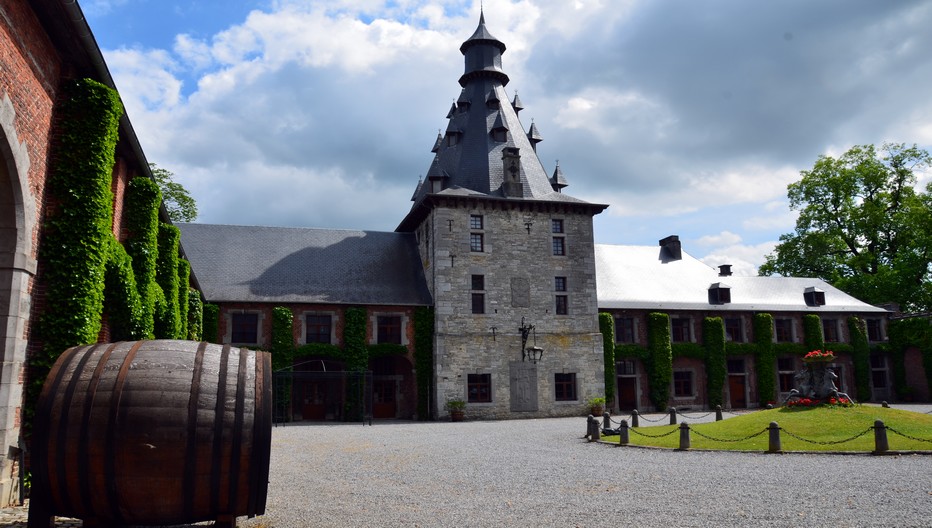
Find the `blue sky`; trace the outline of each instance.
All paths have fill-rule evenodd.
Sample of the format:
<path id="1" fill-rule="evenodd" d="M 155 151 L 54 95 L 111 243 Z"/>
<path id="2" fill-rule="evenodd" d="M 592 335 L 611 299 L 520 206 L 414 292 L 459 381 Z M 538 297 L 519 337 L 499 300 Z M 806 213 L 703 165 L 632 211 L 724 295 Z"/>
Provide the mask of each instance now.
<path id="1" fill-rule="evenodd" d="M 754 274 L 782 233 L 793 231 L 795 215 L 786 202 L 786 187 L 821 154 L 839 155 L 853 145 L 893 141 L 932 147 L 932 31 L 932 3 L 916 1 L 878 2 L 871 0 L 784 0 L 779 2 L 648 0 L 485 0 L 487 28 L 508 46 L 502 64 L 526 109 L 520 114 L 526 129 L 533 119 L 544 138 L 537 151 L 548 172 L 558 161 L 570 184 L 565 193 L 611 206 L 595 219 L 597 243 L 652 245 L 669 234 L 679 234 L 686 251 L 713 266 L 730 262 L 738 274 Z M 177 2 L 161 0 L 81 0 L 81 5 L 109 66 L 148 159 L 174 172 L 199 202 L 200 222 L 392 231 L 411 206 L 410 196 L 432 160 L 431 148 L 452 101 L 458 96 L 463 60 L 458 47 L 477 27 L 479 1 L 363 0 L 218 0 Z"/>

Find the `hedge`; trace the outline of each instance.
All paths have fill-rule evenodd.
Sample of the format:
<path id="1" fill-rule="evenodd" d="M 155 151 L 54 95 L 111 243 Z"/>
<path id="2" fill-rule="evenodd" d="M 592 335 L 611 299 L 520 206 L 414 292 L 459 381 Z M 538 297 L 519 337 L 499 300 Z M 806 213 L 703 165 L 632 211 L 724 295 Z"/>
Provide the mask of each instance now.
<path id="1" fill-rule="evenodd" d="M 605 397 L 608 408 L 613 408 L 615 399 L 615 351 L 614 347 L 615 341 L 615 336 L 614 319 L 610 313 L 599 313 L 599 325 L 603 340 L 603 354 Z"/>
<path id="2" fill-rule="evenodd" d="M 147 338 L 143 304 L 137 289 L 131 263 L 131 259 L 121 244 L 111 236 L 108 242 L 108 257 L 106 265 L 104 297 L 105 295 L 105 310 L 108 315 L 110 331 L 110 338 L 111 342 L 138 340 Z"/>
<path id="3" fill-rule="evenodd" d="M 202 334 L 202 339 L 207 342 L 216 343 L 220 343 L 219 334 L 219 306 L 211 303 L 207 303 L 203 305 Z"/>
<path id="4" fill-rule="evenodd" d="M 768 403 L 776 403 L 776 375 L 775 364 L 776 358 L 773 348 L 773 316 L 768 313 L 756 313 L 753 322 L 754 339 L 757 349 L 757 354 L 755 358 L 755 364 L 757 376 L 758 394 L 758 401 L 762 406 Z"/>
<path id="5" fill-rule="evenodd" d="M 168 224 L 160 223 L 158 227 L 158 256 L 156 270 L 156 281 L 162 292 L 161 300 L 164 304 L 164 310 L 156 310 L 155 329 L 156 337 L 162 339 L 175 339 L 181 337 L 180 331 L 181 327 L 178 288 L 178 256 L 180 236 L 180 231 L 174 226 Z"/>
<path id="6" fill-rule="evenodd" d="M 724 404 L 724 389 L 727 373 L 726 352 L 725 345 L 726 341 L 724 323 L 722 317 L 706 317 L 703 322 L 703 340 L 706 351 L 707 395 L 709 406 L 713 407 Z"/>
<path id="7" fill-rule="evenodd" d="M 848 322 L 849 334 L 851 339 L 852 349 L 852 357 L 854 365 L 854 370 L 856 397 L 857 401 L 867 401 L 871 399 L 870 366 L 870 347 L 867 335 L 865 321 L 856 317 L 849 317 Z"/>
<path id="8" fill-rule="evenodd" d="M 148 338 L 154 338 L 155 299 L 156 273 L 158 254 L 158 213 L 161 200 L 161 193 L 156 183 L 147 178 L 139 177 L 131 179 L 127 186 L 125 198 L 126 202 L 126 209 L 124 213 L 124 224 L 129 234 L 126 243 L 126 249 L 131 258 L 136 284 L 142 303 L 145 332 Z"/>
<path id="9" fill-rule="evenodd" d="M 180 258 L 177 260 L 178 292 L 177 296 L 179 311 L 179 328 L 177 336 L 178 339 L 187 339 L 188 333 L 188 311 L 189 309 L 188 294 L 191 270 L 190 263 L 186 260 Z"/>
<path id="10" fill-rule="evenodd" d="M 187 340 L 200 341 L 203 339 L 203 304 L 201 298 L 200 292 L 190 287 L 187 292 L 188 315 L 187 330 Z"/>
<path id="11" fill-rule="evenodd" d="M 658 411 L 666 410 L 669 399 L 670 384 L 672 380 L 672 351 L 669 326 L 669 315 L 662 313 L 649 313 L 648 318 L 648 326 L 647 330 L 649 355 L 647 363 L 649 386 L 649 399 Z"/>
<path id="12" fill-rule="evenodd" d="M 825 350 L 825 345 L 821 318 L 815 314 L 805 314 L 803 317 L 803 340 L 806 351 Z"/>

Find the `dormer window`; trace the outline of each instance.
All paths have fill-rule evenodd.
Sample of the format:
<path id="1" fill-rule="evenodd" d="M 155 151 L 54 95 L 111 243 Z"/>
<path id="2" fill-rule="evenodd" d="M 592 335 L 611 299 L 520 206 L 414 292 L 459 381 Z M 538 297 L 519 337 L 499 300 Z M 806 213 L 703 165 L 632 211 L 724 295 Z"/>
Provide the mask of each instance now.
<path id="1" fill-rule="evenodd" d="M 458 144 L 461 133 L 458 131 L 448 131 L 446 135 L 446 143 L 449 148 Z"/>
<path id="2" fill-rule="evenodd" d="M 507 142 L 507 129 L 501 128 L 497 128 L 492 130 L 492 137 L 494 141 L 499 142 Z"/>
<path id="3" fill-rule="evenodd" d="M 709 303 L 718 305 L 730 303 L 731 302 L 730 287 L 723 283 L 714 283 L 709 288 L 708 293 Z"/>
<path id="4" fill-rule="evenodd" d="M 811 307 L 822 306 L 826 304 L 825 295 L 824 291 L 814 287 L 807 287 L 804 291 L 804 297 L 806 305 Z"/>

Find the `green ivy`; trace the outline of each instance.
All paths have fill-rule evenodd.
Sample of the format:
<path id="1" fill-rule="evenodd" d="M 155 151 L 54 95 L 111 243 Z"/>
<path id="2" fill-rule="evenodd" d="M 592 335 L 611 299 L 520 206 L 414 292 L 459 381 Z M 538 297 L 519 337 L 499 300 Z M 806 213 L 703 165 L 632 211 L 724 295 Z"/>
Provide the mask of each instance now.
<path id="1" fill-rule="evenodd" d="M 707 354 L 706 359 L 707 386 L 708 402 L 711 407 L 724 404 L 724 389 L 727 372 L 724 323 L 722 317 L 706 317 L 703 322 L 703 340 Z"/>
<path id="2" fill-rule="evenodd" d="M 100 332 L 104 301 L 105 271 L 112 234 L 113 202 L 111 186 L 115 152 L 123 108 L 116 92 L 92 79 L 66 81 L 55 117 L 56 136 L 48 175 L 49 213 L 39 248 L 41 266 L 39 280 L 45 284 L 46 306 L 37 326 L 37 334 L 44 348 L 31 356 L 24 412 L 27 425 L 32 420 L 35 403 L 49 369 L 61 353 L 69 347 L 95 342 Z"/>
<path id="3" fill-rule="evenodd" d="M 690 358 L 705 361 L 707 357 L 707 351 L 705 347 L 697 343 L 687 342 L 679 342 L 670 344 L 673 358 L 679 357 Z"/>
<path id="4" fill-rule="evenodd" d="M 908 348 L 913 347 L 917 348 L 920 352 L 922 359 L 929 393 L 932 394 L 932 320 L 926 318 L 918 317 L 914 318 L 891 321 L 888 327 L 888 334 L 890 341 L 890 348 L 894 355 L 895 365 L 902 364 L 903 376 L 902 382 L 894 381 L 894 387 L 899 398 L 903 398 L 912 394 L 914 388 L 907 386 L 905 379 L 905 353 Z M 900 369 L 895 367 L 895 371 Z"/>
<path id="5" fill-rule="evenodd" d="M 178 282 L 178 255 L 180 236 L 180 231 L 174 225 L 160 223 L 158 229 L 158 257 L 156 271 L 156 281 L 163 293 L 162 300 L 165 304 L 164 310 L 156 311 L 155 329 L 156 337 L 163 339 L 173 339 L 181 337 L 180 311 L 179 307 Z"/>
<path id="6" fill-rule="evenodd" d="M 108 242 L 109 247 L 105 278 L 105 310 L 108 315 L 110 330 L 110 338 L 111 342 L 138 340 L 146 338 L 142 304 L 135 282 L 130 258 L 121 244 L 111 236 Z"/>
<path id="7" fill-rule="evenodd" d="M 219 315 L 220 311 L 218 305 L 209 303 L 205 303 L 203 306 L 202 331 L 202 340 L 212 343 L 219 343 Z"/>
<path id="8" fill-rule="evenodd" d="M 599 325 L 603 340 L 603 354 L 604 374 L 605 396 L 606 401 L 611 408 L 615 399 L 615 349 L 614 345 L 615 341 L 615 334 L 614 319 L 610 313 L 599 313 Z"/>
<path id="9" fill-rule="evenodd" d="M 870 347 L 867 335 L 865 321 L 856 317 L 849 317 L 848 322 L 849 334 L 851 338 L 856 394 L 855 398 L 859 401 L 869 401 L 871 398 L 870 375 Z"/>
<path id="10" fill-rule="evenodd" d="M 825 345 L 821 318 L 815 314 L 807 314 L 803 316 L 804 345 L 807 351 L 820 350 L 825 350 Z"/>
<path id="11" fill-rule="evenodd" d="M 434 309 L 426 307 L 417 307 L 414 313 L 414 348 L 415 370 L 417 389 L 417 413 L 419 420 L 430 420 L 430 399 L 432 391 L 433 367 Z"/>
<path id="12" fill-rule="evenodd" d="M 347 370 L 354 371 L 365 371 L 368 367 L 368 350 L 366 344 L 366 309 L 359 307 L 350 307 L 345 310 L 344 341 L 344 348 L 347 365 Z"/>
<path id="13" fill-rule="evenodd" d="M 178 282 L 179 327 L 178 339 L 187 339 L 188 333 L 188 308 L 189 310 L 188 295 L 191 270 L 190 263 L 186 260 L 179 258 L 177 270 Z"/>
<path id="14" fill-rule="evenodd" d="M 756 356 L 758 353 L 758 348 L 756 344 L 752 343 L 747 343 L 725 342 L 725 350 L 726 356 Z"/>
<path id="15" fill-rule="evenodd" d="M 146 337 L 152 339 L 155 334 L 154 328 L 156 292 L 156 272 L 158 256 L 158 215 L 161 198 L 160 191 L 156 183 L 147 178 L 139 177 L 130 180 L 127 186 L 125 198 L 124 225 L 128 233 L 126 249 L 131 258 L 137 288 L 142 302 L 143 316 Z"/>
<path id="16" fill-rule="evenodd" d="M 272 320 L 271 343 L 270 349 L 271 355 L 272 369 L 276 372 L 292 368 L 294 353 L 294 334 L 293 313 L 289 308 L 283 307 L 274 307 L 272 311 Z"/>
<path id="17" fill-rule="evenodd" d="M 397 355 L 406 356 L 408 352 L 408 348 L 400 344 L 386 343 L 367 345 L 367 355 L 370 360 L 377 357 L 381 357 L 393 355 Z"/>
<path id="18" fill-rule="evenodd" d="M 758 389 L 758 400 L 761 405 L 776 401 L 776 373 L 775 366 L 776 358 L 773 347 L 773 316 L 768 313 L 756 313 L 753 322 L 754 339 L 757 350 L 755 361 Z"/>
<path id="19" fill-rule="evenodd" d="M 646 363 L 649 357 L 649 349 L 643 346 L 636 344 L 616 344 L 614 350 L 614 355 L 616 360 L 623 359 L 638 359 Z"/>
<path id="20" fill-rule="evenodd" d="M 188 315 L 187 332 L 187 340 L 200 341 L 203 339 L 203 305 L 200 292 L 190 287 L 187 292 Z"/>
<path id="21" fill-rule="evenodd" d="M 649 313 L 647 329 L 649 356 L 647 363 L 649 390 L 649 399 L 658 411 L 666 411 L 669 398 L 669 391 L 672 378 L 672 351 L 669 326 L 669 316 L 664 313 Z"/>
<path id="22" fill-rule="evenodd" d="M 312 356 L 319 357 L 327 357 L 345 361 L 343 350 L 339 346 L 327 343 L 308 343 L 297 348 L 294 353 L 294 359 Z"/>

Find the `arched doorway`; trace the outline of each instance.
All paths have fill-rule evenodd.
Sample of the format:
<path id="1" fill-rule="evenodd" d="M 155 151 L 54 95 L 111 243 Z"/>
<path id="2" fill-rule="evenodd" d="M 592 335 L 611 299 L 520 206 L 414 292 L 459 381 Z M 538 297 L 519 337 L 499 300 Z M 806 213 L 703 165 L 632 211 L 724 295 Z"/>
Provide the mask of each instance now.
<path id="1" fill-rule="evenodd" d="M 373 406 L 372 411 L 374 419 L 393 419 L 398 418 L 411 419 L 416 413 L 416 397 L 412 364 L 406 357 L 398 355 L 390 355 L 377 358 L 370 359 L 369 367 L 373 374 Z"/>
<path id="2" fill-rule="evenodd" d="M 22 405 L 23 386 L 21 374 L 25 364 L 27 344 L 26 331 L 31 308 L 30 282 L 35 275 L 36 263 L 32 253 L 32 232 L 35 225 L 35 206 L 28 183 L 27 170 L 30 164 L 25 143 L 18 142 L 14 126 L 15 112 L 9 100 L 4 97 L 0 102 L 0 193 L 0 381 L 0 395 L 4 395 L 0 403 L 0 446 L 19 446 L 20 425 L 18 416 Z M 19 495 L 17 477 L 12 470 L 15 465 L 13 457 L 0 456 L 0 506 L 7 506 Z M 14 454 L 5 448 L 3 455 Z"/>

